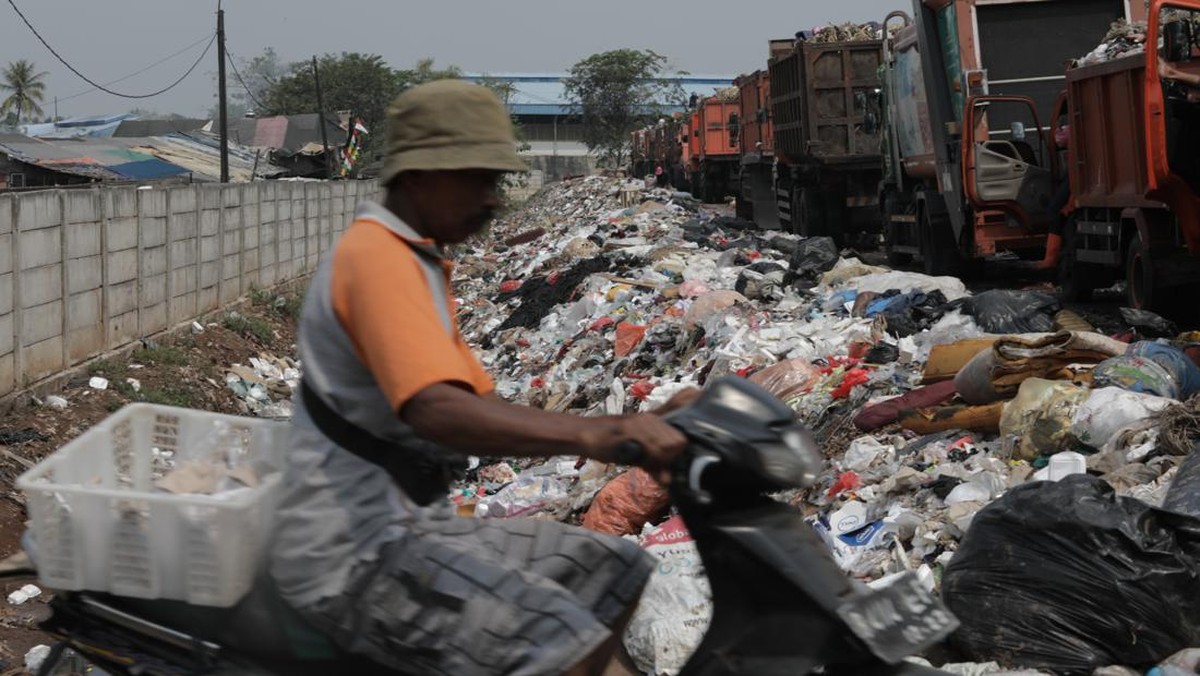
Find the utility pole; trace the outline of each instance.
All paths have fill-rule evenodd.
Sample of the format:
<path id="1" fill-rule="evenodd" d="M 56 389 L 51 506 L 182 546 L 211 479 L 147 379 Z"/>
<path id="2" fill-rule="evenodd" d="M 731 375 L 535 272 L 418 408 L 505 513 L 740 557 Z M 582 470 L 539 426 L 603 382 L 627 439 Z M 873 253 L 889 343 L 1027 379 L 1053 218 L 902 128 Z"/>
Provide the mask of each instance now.
<path id="1" fill-rule="evenodd" d="M 220 182 L 225 183 L 230 181 L 229 170 L 228 143 L 227 110 L 226 73 L 226 57 L 224 19 L 224 14 L 218 2 L 217 23 L 218 63 L 218 79 L 220 154 Z"/>
<path id="2" fill-rule="evenodd" d="M 318 107 L 318 122 L 324 150 L 325 178 L 329 179 L 331 174 L 330 165 L 329 146 L 324 115 L 325 109 L 324 109 L 322 92 L 319 80 L 319 75 L 317 58 L 314 54 L 312 58 L 312 64 Z"/>

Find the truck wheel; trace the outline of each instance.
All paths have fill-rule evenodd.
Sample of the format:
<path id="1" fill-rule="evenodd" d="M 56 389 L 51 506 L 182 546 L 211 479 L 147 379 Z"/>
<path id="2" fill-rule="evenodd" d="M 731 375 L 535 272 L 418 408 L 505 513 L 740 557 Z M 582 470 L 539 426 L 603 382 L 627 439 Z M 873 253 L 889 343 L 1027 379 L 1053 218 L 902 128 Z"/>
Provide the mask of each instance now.
<path id="1" fill-rule="evenodd" d="M 1102 266 L 1092 263 L 1081 263 L 1077 261 L 1077 220 L 1073 217 L 1064 225 L 1062 249 L 1059 263 L 1058 274 L 1062 300 L 1068 302 L 1086 302 L 1091 300 L 1093 291 L 1104 283 L 1105 270 Z"/>
<path id="2" fill-rule="evenodd" d="M 1139 234 L 1131 243 L 1127 252 L 1125 268 L 1128 300 L 1131 307 L 1142 310 L 1153 310 L 1158 300 L 1155 287 L 1154 272 L 1150 250 Z"/>
<path id="3" fill-rule="evenodd" d="M 888 191 L 880 199 L 883 221 L 885 240 L 884 244 L 889 266 L 896 268 L 912 264 L 913 254 L 898 252 L 894 250 L 894 245 L 903 240 L 902 226 L 892 221 L 892 216 L 897 212 L 897 197 L 894 192 Z"/>
<path id="4" fill-rule="evenodd" d="M 807 188 L 798 188 L 795 193 L 793 215 L 795 233 L 807 237 L 822 236 L 828 234 L 825 227 L 824 216 L 820 197 L 815 189 Z"/>
<path id="5" fill-rule="evenodd" d="M 933 276 L 949 275 L 954 276 L 959 274 L 962 266 L 962 259 L 952 233 L 951 225 L 944 219 L 933 219 L 926 209 L 920 209 L 919 238 L 923 267 L 925 274 Z"/>

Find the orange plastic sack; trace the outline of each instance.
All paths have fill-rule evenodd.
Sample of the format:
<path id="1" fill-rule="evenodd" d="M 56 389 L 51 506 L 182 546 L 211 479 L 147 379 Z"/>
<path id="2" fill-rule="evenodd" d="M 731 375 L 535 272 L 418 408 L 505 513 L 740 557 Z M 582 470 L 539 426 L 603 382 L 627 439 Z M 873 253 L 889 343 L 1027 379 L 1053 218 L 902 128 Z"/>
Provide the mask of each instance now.
<path id="1" fill-rule="evenodd" d="M 600 491 L 583 517 L 582 526 L 603 533 L 618 535 L 639 533 L 645 523 L 652 521 L 665 513 L 669 505 L 669 492 L 643 469 L 634 468 L 617 477 Z"/>
<path id="2" fill-rule="evenodd" d="M 784 399 L 806 393 L 822 379 L 821 371 L 804 360 L 785 360 L 752 374 L 749 379 L 780 399 Z"/>
<path id="3" fill-rule="evenodd" d="M 647 326 L 632 324 L 628 322 L 622 322 L 616 326 L 615 351 L 615 356 L 619 358 L 629 355 L 637 346 L 642 340 L 647 330 Z"/>

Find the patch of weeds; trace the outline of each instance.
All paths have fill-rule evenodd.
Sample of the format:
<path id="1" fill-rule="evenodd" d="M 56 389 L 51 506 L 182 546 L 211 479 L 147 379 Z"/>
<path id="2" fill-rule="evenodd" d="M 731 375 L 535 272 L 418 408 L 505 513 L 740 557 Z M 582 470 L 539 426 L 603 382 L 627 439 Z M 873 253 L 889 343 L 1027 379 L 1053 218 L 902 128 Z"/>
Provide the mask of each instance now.
<path id="1" fill-rule="evenodd" d="M 100 359 L 88 365 L 87 372 L 89 376 L 95 376 L 102 375 L 109 376 L 121 373 L 125 370 L 125 365 L 119 362 L 106 359 Z"/>
<path id="2" fill-rule="evenodd" d="M 161 388 L 143 388 L 141 392 L 136 395 L 139 400 L 147 403 L 186 408 L 201 408 L 202 403 L 199 397 L 193 392 L 184 387 L 177 385 L 168 385 Z"/>
<path id="3" fill-rule="evenodd" d="M 175 366 L 187 365 L 190 361 L 188 353 L 179 347 L 171 345 L 158 345 L 151 347 L 146 347 L 139 350 L 133 355 L 134 360 L 140 363 L 152 363 L 156 365 Z"/>
<path id="4" fill-rule="evenodd" d="M 273 307 L 275 311 L 284 316 L 293 319 L 298 319 L 301 313 L 303 302 L 303 296 L 299 294 L 288 294 L 290 295 L 280 296 L 273 301 Z"/>
<path id="5" fill-rule="evenodd" d="M 131 399 L 137 399 L 140 393 L 135 390 L 131 384 L 124 380 L 118 380 L 111 383 L 112 390 L 122 396 Z"/>
<path id="6" fill-rule="evenodd" d="M 271 327 L 266 321 L 257 318 L 247 317 L 236 313 L 232 313 L 223 320 L 223 327 L 247 338 L 255 338 L 262 342 L 269 342 L 273 337 L 273 331 Z"/>
<path id="7" fill-rule="evenodd" d="M 273 296 L 269 291 L 256 288 L 252 288 L 249 294 L 252 304 L 260 306 L 272 304 Z"/>

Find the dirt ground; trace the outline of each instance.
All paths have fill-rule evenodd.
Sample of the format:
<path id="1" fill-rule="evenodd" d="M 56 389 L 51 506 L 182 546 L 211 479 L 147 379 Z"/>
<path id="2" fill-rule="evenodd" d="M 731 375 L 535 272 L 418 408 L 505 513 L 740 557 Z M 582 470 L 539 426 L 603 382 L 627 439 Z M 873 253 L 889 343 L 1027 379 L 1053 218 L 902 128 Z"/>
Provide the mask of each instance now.
<path id="1" fill-rule="evenodd" d="M 234 364 L 244 364 L 261 353 L 282 357 L 295 356 L 295 320 L 300 304 L 300 290 L 277 295 L 256 291 L 248 303 L 201 318 L 202 332 L 185 331 L 145 341 L 125 359 L 101 359 L 84 366 L 57 394 L 70 402 L 64 411 L 26 397 L 19 408 L 0 418 L 0 470 L 0 560 L 18 552 L 25 521 L 24 500 L 14 486 L 15 478 L 34 464 L 126 404 L 141 401 L 234 414 L 247 414 L 245 407 L 225 383 L 225 368 Z M 0 578 L 0 675 L 22 674 L 25 654 L 34 645 L 50 643 L 52 639 L 37 630 L 37 623 L 49 613 L 45 603 L 47 594 L 17 607 L 7 602 L 7 594 L 36 579 L 30 578 Z M 97 376 L 109 380 L 107 390 L 92 389 L 88 380 Z M 129 378 L 139 381 L 136 390 Z"/>

